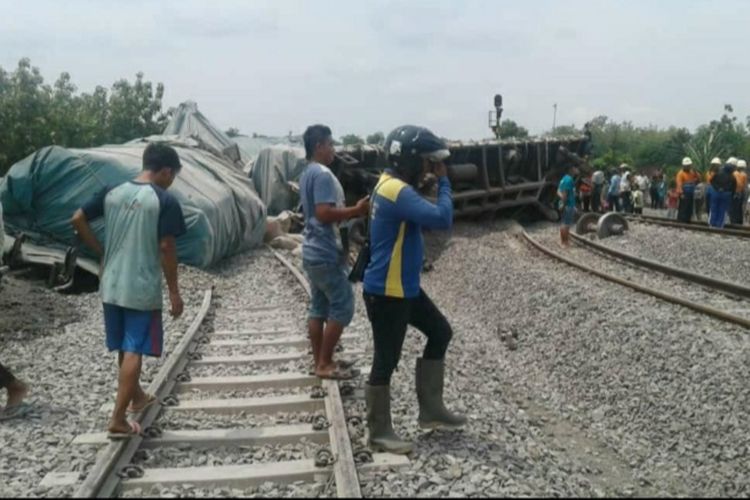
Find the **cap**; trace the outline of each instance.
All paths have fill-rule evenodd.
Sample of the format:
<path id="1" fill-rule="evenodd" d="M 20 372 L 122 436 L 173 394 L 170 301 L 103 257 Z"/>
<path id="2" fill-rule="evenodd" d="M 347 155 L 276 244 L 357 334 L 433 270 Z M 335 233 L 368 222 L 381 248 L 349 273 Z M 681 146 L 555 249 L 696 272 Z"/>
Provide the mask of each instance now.
<path id="1" fill-rule="evenodd" d="M 684 157 L 682 161 L 682 166 L 692 166 L 693 163 L 690 157 Z"/>
<path id="2" fill-rule="evenodd" d="M 711 160 L 710 164 L 713 165 L 721 165 L 721 160 L 719 157 L 715 157 Z"/>
<path id="3" fill-rule="evenodd" d="M 737 163 L 737 168 L 741 168 L 740 169 L 748 167 L 747 166 L 746 161 L 742 159 L 739 159 Z"/>
<path id="4" fill-rule="evenodd" d="M 738 165 L 738 161 L 736 157 L 731 157 L 727 160 L 727 164 L 737 167 Z"/>

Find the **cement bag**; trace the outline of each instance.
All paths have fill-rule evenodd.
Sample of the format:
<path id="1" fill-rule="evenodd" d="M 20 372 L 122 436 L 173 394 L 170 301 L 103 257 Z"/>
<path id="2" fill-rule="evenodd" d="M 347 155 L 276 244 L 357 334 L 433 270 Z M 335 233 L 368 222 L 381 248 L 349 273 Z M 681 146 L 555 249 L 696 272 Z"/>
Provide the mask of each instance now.
<path id="1" fill-rule="evenodd" d="M 67 149 L 56 146 L 46 147 L 15 164 L 0 182 L 0 200 L 4 209 L 6 226 L 9 232 L 25 231 L 37 243 L 53 246 L 77 244 L 69 221 L 76 209 L 102 188 L 135 178 L 142 169 L 142 154 L 147 142 L 161 140 L 158 135 L 126 144 L 87 149 Z M 168 140 L 179 154 L 183 168 L 170 190 L 180 202 L 186 219 L 187 233 L 177 240 L 179 261 L 190 265 L 206 267 L 232 254 L 262 244 L 266 218 L 265 208 L 254 191 L 251 182 L 238 170 L 226 161 L 184 142 Z M 103 218 L 91 224 L 99 239 L 104 242 Z"/>
<path id="2" fill-rule="evenodd" d="M 273 146 L 262 150 L 253 164 L 250 175 L 256 191 L 267 208 L 269 215 L 277 215 L 286 210 L 294 210 L 299 202 L 299 196 L 287 185 L 289 181 L 298 182 L 306 165 L 304 149 L 285 146 Z"/>

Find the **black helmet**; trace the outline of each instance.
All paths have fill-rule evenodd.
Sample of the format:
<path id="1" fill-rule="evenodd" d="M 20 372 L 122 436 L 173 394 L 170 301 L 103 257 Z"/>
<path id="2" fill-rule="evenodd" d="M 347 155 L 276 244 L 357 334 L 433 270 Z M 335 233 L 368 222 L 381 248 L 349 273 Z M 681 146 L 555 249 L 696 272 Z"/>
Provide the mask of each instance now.
<path id="1" fill-rule="evenodd" d="M 450 155 L 448 148 L 444 141 L 435 135 L 427 128 L 409 125 L 404 125 L 395 129 L 387 136 L 384 147 L 387 161 L 391 167 L 413 185 L 417 185 L 422 169 L 422 159 L 426 158 L 432 161 L 442 161 Z"/>

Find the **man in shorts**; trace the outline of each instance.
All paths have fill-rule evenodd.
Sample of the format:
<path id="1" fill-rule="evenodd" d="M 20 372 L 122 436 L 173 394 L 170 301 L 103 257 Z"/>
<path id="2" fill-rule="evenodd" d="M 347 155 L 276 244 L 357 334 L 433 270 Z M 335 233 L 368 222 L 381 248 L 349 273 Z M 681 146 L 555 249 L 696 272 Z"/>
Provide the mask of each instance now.
<path id="1" fill-rule="evenodd" d="M 126 413 L 138 413 L 154 402 L 155 397 L 144 392 L 139 382 L 143 355 L 161 357 L 163 344 L 161 271 L 168 285 L 171 315 L 176 318 L 182 314 L 183 304 L 178 285 L 176 238 L 187 232 L 179 201 L 167 191 L 182 168 L 176 150 L 163 143 L 150 143 L 143 152 L 143 170 L 135 179 L 101 191 L 75 213 L 71 222 L 82 241 L 98 255 L 103 256 L 100 289 L 103 304 L 107 346 L 110 351 L 118 351 L 119 376 L 117 397 L 108 429 L 108 436 L 112 439 L 127 437 L 141 433 L 137 422 L 127 420 Z M 103 216 L 106 237 L 104 247 L 97 239 L 89 224 L 92 220 Z"/>
<path id="2" fill-rule="evenodd" d="M 355 374 L 348 363 L 336 363 L 333 359 L 334 350 L 346 326 L 351 322 L 354 312 L 354 297 L 351 284 L 348 279 L 347 257 L 338 227 L 339 223 L 355 217 L 368 215 L 369 205 L 367 198 L 360 199 L 354 207 L 345 207 L 343 188 L 328 166 L 333 162 L 335 153 L 331 129 L 324 125 L 312 125 L 305 131 L 303 138 L 308 163 L 300 180 L 300 194 L 305 220 L 303 247 L 303 267 L 310 281 L 312 294 L 309 312 L 308 329 L 312 347 L 316 375 L 321 378 L 332 379 L 351 379 Z"/>
<path id="3" fill-rule="evenodd" d="M 578 170 L 576 166 L 569 166 L 567 173 L 560 182 L 557 193 L 561 201 L 562 207 L 562 212 L 560 233 L 561 239 L 561 245 L 566 248 L 570 246 L 569 239 L 570 228 L 575 222 L 576 203 L 575 194 L 575 178 L 578 174 Z"/>

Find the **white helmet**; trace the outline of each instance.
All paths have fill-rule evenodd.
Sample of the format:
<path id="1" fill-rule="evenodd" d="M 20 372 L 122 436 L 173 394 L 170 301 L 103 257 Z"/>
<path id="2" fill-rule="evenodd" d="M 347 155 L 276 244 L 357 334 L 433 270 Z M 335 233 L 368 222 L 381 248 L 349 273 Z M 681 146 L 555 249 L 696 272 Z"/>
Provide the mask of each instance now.
<path id="1" fill-rule="evenodd" d="M 722 165 L 721 160 L 719 157 L 715 157 L 711 160 L 710 165 Z"/>
<path id="2" fill-rule="evenodd" d="M 682 161 L 682 166 L 692 166 L 693 164 L 693 163 L 690 157 L 684 157 Z"/>
<path id="3" fill-rule="evenodd" d="M 746 161 L 744 159 L 740 159 L 737 163 L 737 168 L 739 169 L 743 169 L 747 167 Z"/>
<path id="4" fill-rule="evenodd" d="M 727 160 L 727 164 L 737 167 L 738 165 L 738 161 L 736 157 L 731 157 Z"/>

